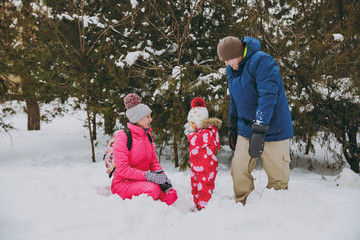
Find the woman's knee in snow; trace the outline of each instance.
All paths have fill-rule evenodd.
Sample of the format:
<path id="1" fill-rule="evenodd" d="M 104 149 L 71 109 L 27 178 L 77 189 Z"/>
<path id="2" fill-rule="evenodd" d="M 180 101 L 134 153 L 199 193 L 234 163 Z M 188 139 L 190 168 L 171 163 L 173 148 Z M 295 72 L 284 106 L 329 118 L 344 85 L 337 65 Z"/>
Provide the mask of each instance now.
<path id="1" fill-rule="evenodd" d="M 147 182 L 146 186 L 144 186 L 144 193 L 148 194 L 148 196 L 151 196 L 154 200 L 158 199 L 159 196 L 161 192 L 161 189 L 159 185 L 151 182 Z"/>

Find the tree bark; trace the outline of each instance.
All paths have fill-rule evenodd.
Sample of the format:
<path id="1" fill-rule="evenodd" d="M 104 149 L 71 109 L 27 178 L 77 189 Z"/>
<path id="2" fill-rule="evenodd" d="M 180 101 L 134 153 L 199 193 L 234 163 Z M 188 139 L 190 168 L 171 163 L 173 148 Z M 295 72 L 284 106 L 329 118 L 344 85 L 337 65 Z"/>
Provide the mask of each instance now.
<path id="1" fill-rule="evenodd" d="M 360 161 L 360 156 L 359 149 L 357 141 L 357 137 L 358 127 L 356 126 L 352 126 L 349 130 L 348 136 L 349 138 L 349 142 L 344 148 L 344 153 L 345 157 L 351 168 L 355 173 L 360 173 L 359 165 Z"/>
<path id="2" fill-rule="evenodd" d="M 112 109 L 110 108 L 109 108 L 105 110 L 104 115 L 104 128 L 105 134 L 112 135 L 114 131 L 114 128 L 116 120 L 115 114 L 114 114 Z"/>
<path id="3" fill-rule="evenodd" d="M 36 97 L 33 97 L 29 99 L 26 99 L 27 112 L 28 118 L 28 123 L 27 128 L 29 131 L 32 130 L 40 130 L 40 108 L 37 100 Z"/>
<path id="4" fill-rule="evenodd" d="M 178 152 L 178 148 L 176 138 L 177 140 L 176 135 L 176 133 L 174 132 L 173 138 L 173 142 L 174 156 L 175 164 L 175 168 L 179 167 L 179 163 Z"/>
<path id="5" fill-rule="evenodd" d="M 352 170 L 356 173 L 360 173 L 359 171 L 360 171 L 359 167 L 359 163 L 358 159 L 354 156 L 350 154 L 347 153 L 348 149 L 345 149 L 344 153 L 346 160 L 349 164 L 351 169 Z"/>
<path id="6" fill-rule="evenodd" d="M 92 154 L 92 162 L 96 162 L 95 157 L 94 143 L 91 127 L 90 108 L 89 110 L 90 107 L 87 99 L 86 101 L 86 109 L 87 115 L 88 127 L 90 139 Z"/>
<path id="7" fill-rule="evenodd" d="M 93 113 L 92 124 L 92 128 L 93 126 L 92 130 L 93 136 L 93 140 L 97 140 L 97 134 L 96 119 L 96 113 Z"/>

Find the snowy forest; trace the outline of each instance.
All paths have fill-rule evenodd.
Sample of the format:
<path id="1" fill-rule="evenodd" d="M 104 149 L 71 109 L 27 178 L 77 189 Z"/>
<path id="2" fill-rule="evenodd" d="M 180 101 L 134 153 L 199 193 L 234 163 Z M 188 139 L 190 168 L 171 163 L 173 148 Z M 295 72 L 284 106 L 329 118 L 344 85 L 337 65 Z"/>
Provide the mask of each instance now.
<path id="1" fill-rule="evenodd" d="M 360 2 L 355 0 L 339 0 L 321 1 L 305 0 L 285 1 L 232 0 L 216 1 L 195 0 L 165 1 L 159 0 L 135 1 L 27 1 L 13 0 L 0 2 L 1 45 L 0 50 L 0 102 L 16 100 L 26 102 L 25 110 L 28 116 L 28 130 L 40 130 L 40 122 L 52 119 L 65 110 L 60 106 L 40 115 L 41 104 L 56 101 L 66 105 L 68 99 L 75 99 L 74 108 L 84 108 L 87 114 L 86 124 L 88 128 L 92 154 L 91 161 L 95 162 L 94 146 L 99 126 L 103 126 L 106 134 L 112 134 L 117 123 L 124 124 L 127 120 L 124 114 L 123 97 L 130 92 L 138 93 L 152 108 L 155 121 L 152 125 L 159 146 L 171 148 L 171 159 L 177 167 L 186 168 L 188 163 L 183 125 L 192 99 L 197 96 L 203 96 L 208 104 L 210 115 L 227 122 L 229 98 L 224 64 L 219 61 L 216 50 L 218 40 L 228 35 L 240 37 L 251 36 L 260 39 L 263 50 L 273 56 L 279 64 L 289 103 L 295 132 L 294 143 L 299 150 L 307 154 L 314 151 L 314 142 L 325 147 L 330 139 L 336 139 L 342 150 L 336 153 L 336 168 L 341 167 L 346 161 L 354 172 L 359 173 L 360 150 L 359 146 L 360 104 L 359 56 Z M 10 108 L 3 108 L 0 119 L 1 134 L 8 132 L 13 126 L 3 117 L 16 112 Z M 224 126 L 220 131 L 223 140 L 227 141 L 227 130 Z"/>
<path id="2" fill-rule="evenodd" d="M 360 130 L 360 1 L 355 0 L 79 0 L 1 0 L 0 5 L 0 240 L 125 239 L 174 240 L 179 239 L 295 239 L 358 240 L 360 215 Z M 217 44 L 225 36 L 250 36 L 259 39 L 262 51 L 271 55 L 279 65 L 293 122 L 294 136 L 290 139 L 291 171 L 288 190 L 266 189 L 267 177 L 259 161 L 253 172 L 255 189 L 249 194 L 246 206 L 234 202 L 230 164 L 233 153 L 228 146 L 228 131 L 227 124 L 230 101 L 225 64 L 218 59 Z M 137 93 L 152 110 L 152 133 L 160 162 L 178 193 L 179 199 L 171 207 L 142 195 L 124 201 L 110 190 L 111 180 L 107 176 L 102 158 L 109 139 L 115 131 L 124 127 L 128 120 L 125 114 L 124 97 L 130 93 Z M 210 116 L 221 119 L 224 125 L 219 129 L 221 149 L 218 153 L 219 164 L 213 196 L 206 209 L 199 212 L 193 212 L 189 166 L 189 144 L 183 128 L 194 97 L 204 97 Z"/>

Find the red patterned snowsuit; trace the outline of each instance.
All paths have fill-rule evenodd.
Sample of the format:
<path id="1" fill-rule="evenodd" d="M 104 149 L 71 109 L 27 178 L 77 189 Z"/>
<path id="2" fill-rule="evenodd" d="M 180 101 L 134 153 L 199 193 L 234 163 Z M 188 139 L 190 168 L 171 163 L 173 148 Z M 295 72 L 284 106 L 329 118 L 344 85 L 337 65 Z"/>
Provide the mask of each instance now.
<path id="1" fill-rule="evenodd" d="M 216 153 L 220 148 L 220 144 L 218 130 L 221 124 L 221 120 L 214 118 L 203 120 L 202 125 L 203 127 L 188 136 L 189 144 L 189 150 L 191 170 L 191 184 L 194 203 L 200 208 L 205 208 L 211 197 L 216 184 L 214 184 L 218 169 L 218 161 L 216 157 Z"/>

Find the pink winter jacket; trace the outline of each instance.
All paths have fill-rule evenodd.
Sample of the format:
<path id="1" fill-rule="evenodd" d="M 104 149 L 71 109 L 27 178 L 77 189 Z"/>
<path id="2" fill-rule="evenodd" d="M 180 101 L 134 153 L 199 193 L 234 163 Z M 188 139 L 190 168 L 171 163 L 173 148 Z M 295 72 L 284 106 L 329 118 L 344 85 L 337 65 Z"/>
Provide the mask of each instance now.
<path id="1" fill-rule="evenodd" d="M 132 137 L 132 146 L 130 152 L 127 147 L 127 137 L 124 131 L 119 132 L 116 137 L 113 148 L 113 156 L 116 169 L 114 173 L 113 181 L 112 184 L 116 183 L 131 180 L 146 181 L 145 172 L 149 170 L 154 171 L 160 170 L 162 169 L 158 159 L 156 155 L 154 144 L 151 144 L 143 128 L 137 126 L 127 122 L 127 128 L 131 131 Z M 151 128 L 147 131 L 151 136 Z"/>

